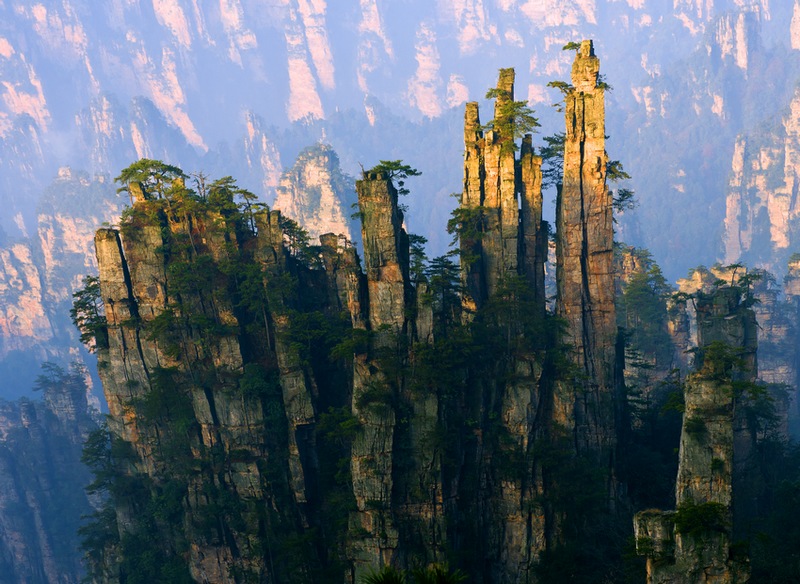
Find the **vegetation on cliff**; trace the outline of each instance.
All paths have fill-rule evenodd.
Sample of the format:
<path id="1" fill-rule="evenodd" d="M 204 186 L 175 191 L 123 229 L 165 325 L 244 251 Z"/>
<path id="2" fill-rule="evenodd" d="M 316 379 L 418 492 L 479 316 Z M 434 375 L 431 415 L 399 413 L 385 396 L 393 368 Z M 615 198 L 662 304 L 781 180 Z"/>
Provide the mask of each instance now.
<path id="1" fill-rule="evenodd" d="M 588 502 L 573 512 L 572 486 L 593 472 L 568 463 L 569 453 L 544 452 L 545 435 L 526 447 L 506 429 L 503 419 L 515 405 L 499 397 L 521 381 L 518 359 L 533 359 L 534 375 L 551 378 L 569 367 L 561 339 L 562 322 L 538 308 L 536 296 L 522 277 L 507 277 L 479 312 L 462 319 L 458 266 L 445 256 L 428 261 L 421 255 L 414 288 L 399 315 L 408 328 L 364 330 L 352 296 L 341 305 L 331 298 L 346 292 L 326 269 L 343 260 L 342 251 L 310 246 L 298 226 L 263 208 L 255 212 L 247 199 L 235 204 L 236 186 L 228 179 L 212 183 L 200 194 L 175 178 L 151 194 L 143 180 L 127 186 L 137 199 L 120 222 L 121 244 L 126 257 L 155 257 L 157 281 L 136 282 L 143 266 L 120 263 L 124 298 L 115 299 L 102 292 L 106 314 L 96 309 L 99 290 L 95 279 L 76 295 L 75 318 L 86 338 L 95 336 L 110 405 L 125 417 L 92 436 L 84 458 L 98 477 L 90 488 L 107 493 L 107 505 L 82 532 L 94 577 L 126 582 L 198 579 L 188 564 L 198 540 L 238 551 L 225 569 L 225 577 L 282 581 L 299 570 L 312 582 L 344 574 L 351 547 L 365 535 L 353 523 L 352 472 L 353 446 L 371 422 L 392 413 L 396 431 L 391 450 L 397 503 L 392 510 L 402 542 L 402 565 L 414 567 L 445 557 L 477 577 L 489 545 L 480 534 L 491 525 L 493 511 L 479 511 L 482 498 L 493 508 L 491 489 L 481 483 L 523 480 L 537 458 L 550 478 L 563 486 L 544 495 L 549 512 L 567 516 L 576 527 L 591 514 Z M 304 447 L 293 424 L 286 377 L 295 366 L 313 386 L 313 421 L 302 439 L 314 449 L 300 454 L 298 471 L 287 452 Z M 254 455 L 251 444 L 229 442 L 221 412 L 206 423 L 197 409 L 198 392 L 217 411 L 224 395 L 229 418 L 256 415 L 260 454 Z M 237 464 L 254 462 L 263 495 L 275 502 L 266 508 L 242 492 Z M 381 375 L 367 374 L 365 391 L 351 398 L 350 369 L 364 354 Z M 272 241 L 283 265 L 279 273 L 259 259 L 259 238 Z M 225 366 L 220 344 L 236 338 L 242 363 L 235 369 Z M 427 459 L 434 463 L 432 491 L 410 479 Z M 139 358 L 144 366 L 151 351 L 157 355 L 145 372 L 146 387 L 123 361 Z M 201 442 L 212 427 L 219 433 L 219 447 Z M 365 512 L 382 507 L 377 493 L 363 503 Z M 115 341 L 133 333 L 137 344 L 128 349 Z M 432 517 L 415 513 L 414 508 L 430 504 Z M 387 212 L 364 204 L 361 215 Z M 255 535 L 261 543 L 247 548 L 241 544 Z M 126 315 L 108 316 L 124 302 Z M 158 551 L 149 549 L 147 541 L 161 541 Z M 162 301 L 157 311 L 147 298 Z M 143 243 L 147 232 L 158 238 Z"/>

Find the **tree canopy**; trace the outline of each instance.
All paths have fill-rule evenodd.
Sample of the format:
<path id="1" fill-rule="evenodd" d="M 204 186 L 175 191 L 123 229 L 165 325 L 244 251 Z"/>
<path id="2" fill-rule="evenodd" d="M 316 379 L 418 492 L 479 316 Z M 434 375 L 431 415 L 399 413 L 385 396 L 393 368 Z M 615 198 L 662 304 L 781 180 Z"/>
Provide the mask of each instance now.
<path id="1" fill-rule="evenodd" d="M 410 192 L 405 186 L 405 180 L 410 177 L 420 176 L 422 173 L 408 164 L 404 164 L 402 160 L 380 160 L 378 165 L 373 167 L 364 173 L 365 175 L 374 174 L 380 174 L 392 181 L 398 189 L 398 194 L 402 195 L 406 195 Z"/>

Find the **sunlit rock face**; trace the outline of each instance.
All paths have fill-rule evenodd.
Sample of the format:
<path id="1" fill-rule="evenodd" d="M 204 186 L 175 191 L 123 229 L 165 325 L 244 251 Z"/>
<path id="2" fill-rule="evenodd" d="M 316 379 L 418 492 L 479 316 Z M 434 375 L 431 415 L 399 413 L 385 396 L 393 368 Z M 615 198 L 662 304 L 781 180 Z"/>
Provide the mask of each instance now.
<path id="1" fill-rule="evenodd" d="M 730 263 L 741 260 L 758 264 L 778 274 L 784 274 L 787 259 L 800 245 L 796 221 L 800 213 L 795 194 L 800 177 L 800 93 L 795 93 L 787 111 L 780 122 L 763 126 L 752 132 L 740 135 L 736 142 L 731 165 L 731 176 L 726 202 L 725 237 L 725 260 Z"/>
<path id="2" fill-rule="evenodd" d="M 86 357 L 78 349 L 74 328 L 69 319 L 73 291 L 79 287 L 84 276 L 97 270 L 91 243 L 91 234 L 100 223 L 115 220 L 119 213 L 121 200 L 117 197 L 107 175 L 90 176 L 64 167 L 43 194 L 38 206 L 35 228 L 29 236 L 10 243 L 0 249 L 0 367 L 6 382 L 3 391 L 9 396 L 23 394 L 30 389 L 38 370 L 38 362 L 53 360 L 65 363 Z"/>
<path id="3" fill-rule="evenodd" d="M 556 251 L 558 295 L 556 312 L 567 321 L 566 341 L 574 348 L 574 361 L 591 381 L 584 400 L 576 400 L 571 421 L 568 417 L 562 422 L 568 427 L 575 425 L 578 450 L 603 453 L 600 459 L 607 458 L 614 447 L 614 412 L 611 406 L 616 384 L 616 322 L 614 298 L 612 196 L 606 183 L 605 116 L 605 89 L 599 82 L 600 61 L 596 55 L 592 41 L 583 41 L 578 49 L 572 69 L 572 85 L 566 96 L 565 120 L 566 125 L 563 184 L 558 198 L 556 230 L 559 234 Z"/>
<path id="4" fill-rule="evenodd" d="M 614 440 L 613 374 L 615 345 L 607 346 L 608 322 L 589 318 L 592 312 L 614 314 L 612 268 L 584 270 L 562 248 L 557 255 L 561 280 L 582 281 L 598 299 L 612 298 L 611 307 L 574 297 L 576 288 L 559 287 L 559 307 L 581 305 L 580 315 L 565 314 L 591 341 L 592 362 L 570 355 L 581 372 L 575 377 L 549 369 L 542 352 L 563 350 L 573 340 L 549 325 L 543 289 L 547 225 L 542 219 L 541 158 L 533 155 L 530 134 L 524 136 L 518 157 L 513 146 L 519 120 L 514 112 L 514 69 L 500 70 L 492 129 L 479 127 L 477 103 L 466 104 L 464 135 L 468 152 L 460 211 L 470 227 L 478 214 L 481 236 L 459 231 L 462 251 L 478 250 L 476 264 L 463 267 L 462 278 L 481 282 L 469 298 L 441 292 L 439 280 L 412 269 L 410 241 L 397 186 L 408 171 L 390 161 L 362 174 L 356 185 L 364 264 L 346 237 L 326 232 L 316 247 L 280 210 L 233 203 L 238 190 L 211 185 L 205 198 L 187 196 L 180 180 L 169 181 L 171 192 L 161 196 L 147 183 L 125 178 L 133 203 L 116 227 L 101 228 L 94 235 L 105 320 L 94 335 L 113 443 L 127 446 L 111 456 L 116 482 L 133 486 L 130 497 L 109 486 L 113 533 L 92 549 L 90 572 L 105 582 L 121 581 L 140 548 L 130 545 L 138 533 L 160 530 L 163 554 L 196 580 L 235 581 L 235 574 L 294 573 L 296 581 L 318 581 L 321 571 L 347 565 L 344 581 L 353 583 L 384 564 L 415 566 L 443 555 L 451 544 L 473 558 L 464 564 L 492 581 L 526 582 L 548 546 L 556 545 L 562 514 L 548 512 L 543 460 L 539 456 L 515 458 L 541 439 L 605 464 Z M 568 233 L 589 233 L 584 243 L 573 239 L 564 248 L 588 247 L 596 257 L 610 251 L 610 195 L 595 165 L 603 162 L 603 88 L 597 85 L 597 59 L 588 40 L 576 57 L 571 112 L 590 111 L 570 128 L 560 225 Z M 524 340 L 483 363 L 459 365 L 465 373 L 460 391 L 439 391 L 424 362 L 439 334 L 444 341 L 462 319 L 475 318 L 477 334 Z M 288 203 L 330 180 L 334 161 L 325 147 L 306 151 L 280 188 Z M 453 445 L 466 454 L 453 465 L 446 461 L 433 438 L 445 419 L 459 429 Z M 262 539 L 303 547 L 295 562 L 274 563 L 257 542 Z M 174 497 L 173 522 L 149 511 L 166 496 Z M 352 429 L 344 443 L 326 430 L 333 415 L 343 418 L 332 430 Z M 331 332 L 306 344 L 301 336 L 322 324 Z M 459 265 L 439 257 L 447 278 L 457 281 Z M 595 180 L 582 192 L 575 173 L 585 173 Z M 598 388 L 590 399 L 584 397 L 588 374 Z M 580 442 L 563 441 L 562 428 L 581 437 Z M 482 316 L 460 311 L 470 305 L 487 309 Z M 603 469 L 602 489 L 611 481 L 611 467 Z M 539 339 L 541 327 L 554 338 L 548 344 Z M 576 207 L 592 205 L 596 213 L 576 213 Z M 510 304 L 515 314 L 493 313 Z M 461 532 L 484 534 L 460 539 Z"/>
<path id="5" fill-rule="evenodd" d="M 757 327 L 755 313 L 743 303 L 740 288 L 725 285 L 711 294 L 697 293 L 697 312 L 698 345 L 701 349 L 697 370 L 688 377 L 684 391 L 685 409 L 681 434 L 674 511 L 646 510 L 635 514 L 634 525 L 638 553 L 647 557 L 647 584 L 684 583 L 688 584 L 748 582 L 749 568 L 746 559 L 738 557 L 731 551 L 732 531 L 736 497 L 746 498 L 747 483 L 741 477 L 747 465 L 749 444 L 746 435 L 746 423 L 735 407 L 741 396 L 735 397 L 732 388 L 734 382 L 753 382 L 756 378 Z M 717 518 L 691 530 L 687 528 L 689 514 L 701 509 Z M 718 352 L 722 346 L 739 351 L 741 359 L 736 366 L 727 365 Z"/>

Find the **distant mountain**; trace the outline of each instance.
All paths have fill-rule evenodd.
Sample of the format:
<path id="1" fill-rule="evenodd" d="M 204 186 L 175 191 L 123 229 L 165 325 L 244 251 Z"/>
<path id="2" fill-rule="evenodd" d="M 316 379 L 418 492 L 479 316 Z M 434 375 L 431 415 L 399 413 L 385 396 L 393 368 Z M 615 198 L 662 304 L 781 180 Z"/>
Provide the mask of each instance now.
<path id="1" fill-rule="evenodd" d="M 547 82 L 568 78 L 572 52 L 560 50 L 569 41 L 593 37 L 610 86 L 608 109 L 609 156 L 623 161 L 641 205 L 618 224 L 618 238 L 649 248 L 672 280 L 696 264 L 733 259 L 730 230 L 723 240 L 723 226 L 737 142 L 762 127 L 776 127 L 790 103 L 800 71 L 800 2 L 783 0 L 657 0 L 344 0 L 333 2 L 298 0 L 197 2 L 193 0 L 117 0 L 96 4 L 67 0 L 0 3 L 0 360 L 1 371 L 11 371 L 0 394 L 27 392 L 35 362 L 47 357 L 67 361 L 80 354 L 63 312 L 82 273 L 94 270 L 87 237 L 101 221 L 111 221 L 124 201 L 115 197 L 110 179 L 137 157 L 155 157 L 214 178 L 228 174 L 272 204 L 283 175 L 305 148 L 320 142 L 332 145 L 345 174 L 354 175 L 384 159 L 403 159 L 424 173 L 409 184 L 409 229 L 430 237 L 433 256 L 447 245 L 441 229 L 455 203 L 448 195 L 461 190 L 462 143 L 459 137 L 464 102 L 481 99 L 499 67 L 517 67 L 517 98 L 527 98 L 538 112 L 544 136 L 562 127 L 561 114 L 550 106 L 561 97 Z M 67 180 L 81 202 L 56 212 L 41 202 Z"/>

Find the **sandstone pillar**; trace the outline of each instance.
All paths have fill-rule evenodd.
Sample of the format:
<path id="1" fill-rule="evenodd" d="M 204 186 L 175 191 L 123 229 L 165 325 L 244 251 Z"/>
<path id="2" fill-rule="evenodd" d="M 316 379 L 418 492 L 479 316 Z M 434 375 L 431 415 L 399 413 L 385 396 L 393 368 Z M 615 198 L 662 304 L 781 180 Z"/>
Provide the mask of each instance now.
<path id="1" fill-rule="evenodd" d="M 712 295 L 697 293 L 698 339 L 701 367 L 687 379 L 684 395 L 685 409 L 680 445 L 678 474 L 676 484 L 676 511 L 649 510 L 637 514 L 634 521 L 638 553 L 647 556 L 647 584 L 731 584 L 748 582 L 747 563 L 731 557 L 735 467 L 743 445 L 737 437 L 736 404 L 747 398 L 737 394 L 732 383 L 745 381 L 752 382 L 756 379 L 756 322 L 754 312 L 740 304 L 741 288 L 726 286 Z"/>
<path id="2" fill-rule="evenodd" d="M 575 379 L 575 395 L 556 396 L 555 410 L 568 419 L 557 419 L 568 431 L 573 429 L 577 451 L 594 451 L 603 459 L 612 457 L 615 444 L 614 430 L 615 354 L 616 325 L 614 304 L 612 198 L 606 184 L 605 126 L 604 119 L 604 88 L 598 85 L 599 59 L 595 56 L 592 41 L 583 41 L 572 68 L 573 87 L 566 97 L 566 128 L 563 187 L 558 197 L 557 212 L 557 280 L 558 290 L 557 313 L 567 321 L 566 342 L 572 346 L 573 359 L 579 370 Z"/>
<path id="3" fill-rule="evenodd" d="M 381 175 L 369 175 L 356 183 L 362 224 L 362 235 L 367 291 L 367 325 L 373 336 L 367 354 L 355 355 L 352 412 L 363 428 L 352 444 L 351 471 L 357 510 L 351 518 L 351 529 L 363 533 L 362 537 L 351 541 L 349 554 L 355 566 L 356 580 L 371 569 L 393 563 L 398 546 L 398 534 L 393 518 L 393 452 L 396 424 L 393 400 L 397 399 L 400 380 L 391 378 L 382 368 L 379 355 L 393 354 L 396 359 L 401 359 L 402 341 L 407 332 L 412 293 L 409 278 L 409 239 L 402 225 L 403 218 L 398 206 L 398 194 L 390 179 Z"/>

